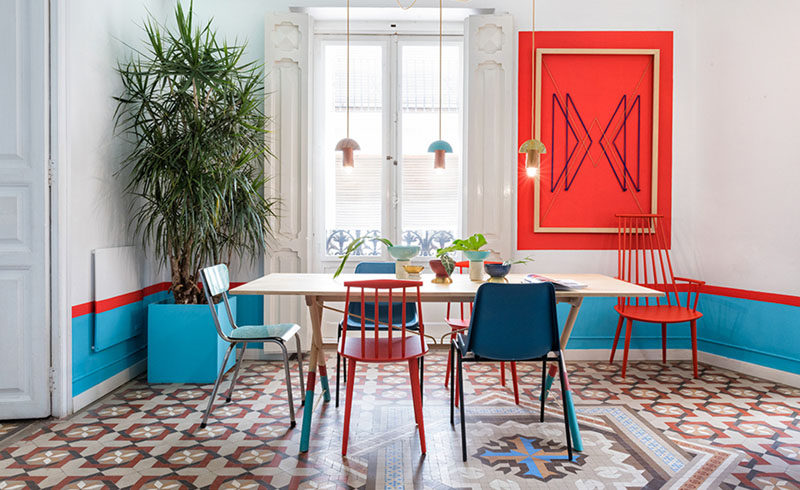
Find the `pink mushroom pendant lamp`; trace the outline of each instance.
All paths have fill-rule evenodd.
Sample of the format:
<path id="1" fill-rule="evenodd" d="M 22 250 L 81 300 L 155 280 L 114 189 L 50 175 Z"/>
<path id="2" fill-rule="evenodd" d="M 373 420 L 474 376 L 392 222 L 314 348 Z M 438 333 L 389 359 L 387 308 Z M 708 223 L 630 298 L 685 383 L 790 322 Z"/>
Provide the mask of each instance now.
<path id="1" fill-rule="evenodd" d="M 350 107 L 350 55 L 349 2 L 348 0 L 346 9 L 347 13 L 346 18 L 347 27 L 346 44 L 346 137 L 340 140 L 335 147 L 335 151 L 342 151 L 343 156 L 342 161 L 343 168 L 348 171 L 352 171 L 354 167 L 354 150 L 360 150 L 360 146 L 354 139 L 350 138 L 350 121 L 349 117 Z"/>
<path id="2" fill-rule="evenodd" d="M 519 149 L 519 154 L 526 154 L 526 175 L 530 178 L 536 178 L 538 174 L 540 165 L 540 155 L 546 153 L 546 148 L 544 144 L 536 138 L 534 103 L 532 100 L 531 109 L 532 107 L 531 124 L 531 138 L 523 143 Z M 536 79 L 535 76 L 536 59 L 535 52 L 535 0 L 532 0 L 532 16 L 531 51 L 532 81 Z"/>

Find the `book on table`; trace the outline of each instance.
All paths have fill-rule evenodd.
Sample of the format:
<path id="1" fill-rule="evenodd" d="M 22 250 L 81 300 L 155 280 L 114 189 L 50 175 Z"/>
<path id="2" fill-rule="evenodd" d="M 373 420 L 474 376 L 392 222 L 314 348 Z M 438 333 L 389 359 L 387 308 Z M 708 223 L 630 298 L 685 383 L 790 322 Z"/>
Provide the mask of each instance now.
<path id="1" fill-rule="evenodd" d="M 536 274 L 529 274 L 525 277 L 524 282 L 529 283 L 543 283 L 548 282 L 553 284 L 556 290 L 563 290 L 582 289 L 588 287 L 588 284 L 569 279 L 561 278 L 557 279 L 542 275 Z"/>

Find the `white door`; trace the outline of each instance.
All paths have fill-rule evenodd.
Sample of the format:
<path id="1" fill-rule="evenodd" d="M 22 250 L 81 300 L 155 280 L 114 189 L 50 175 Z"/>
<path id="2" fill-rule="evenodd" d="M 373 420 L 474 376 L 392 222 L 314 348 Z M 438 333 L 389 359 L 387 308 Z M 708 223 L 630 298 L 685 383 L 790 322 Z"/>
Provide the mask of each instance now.
<path id="1" fill-rule="evenodd" d="M 0 0 L 0 132 L 0 419 L 45 417 L 50 415 L 50 393 L 48 379 L 50 363 L 48 228 L 47 146 L 48 102 L 48 18 L 47 0 Z"/>

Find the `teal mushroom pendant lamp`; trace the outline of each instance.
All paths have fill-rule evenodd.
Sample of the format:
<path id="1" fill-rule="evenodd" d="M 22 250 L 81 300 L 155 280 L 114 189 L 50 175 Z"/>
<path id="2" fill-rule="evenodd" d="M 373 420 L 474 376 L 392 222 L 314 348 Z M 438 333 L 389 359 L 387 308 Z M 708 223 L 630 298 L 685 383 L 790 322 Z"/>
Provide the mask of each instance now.
<path id="1" fill-rule="evenodd" d="M 523 143 L 519 149 L 519 153 L 526 154 L 526 175 L 531 178 L 537 177 L 539 171 L 540 161 L 540 155 L 546 153 L 546 147 L 542 142 L 536 139 L 535 124 L 534 94 L 532 89 L 531 104 L 532 111 L 531 118 L 531 138 Z M 532 88 L 535 78 L 535 69 L 536 65 L 535 46 L 534 40 L 535 36 L 535 0 L 532 0 L 532 25 L 531 48 L 532 57 L 531 61 L 532 67 L 532 79 L 531 77 Z"/>
<path id="2" fill-rule="evenodd" d="M 438 110 L 439 114 L 439 139 L 431 143 L 428 148 L 428 153 L 434 153 L 434 170 L 441 171 L 445 170 L 445 154 L 453 152 L 451 145 L 446 141 L 442 140 L 442 65 L 443 27 L 443 0 L 440 0 L 440 22 L 439 45 L 439 106 Z"/>
<path id="3" fill-rule="evenodd" d="M 350 49 L 349 8 L 350 1 L 347 0 L 346 13 L 347 32 L 346 37 L 346 137 L 340 140 L 335 147 L 335 151 L 342 151 L 343 155 L 342 163 L 343 167 L 346 171 L 351 171 L 354 167 L 354 150 L 360 150 L 360 146 L 355 140 L 350 138 L 350 121 L 349 117 L 350 109 Z"/>

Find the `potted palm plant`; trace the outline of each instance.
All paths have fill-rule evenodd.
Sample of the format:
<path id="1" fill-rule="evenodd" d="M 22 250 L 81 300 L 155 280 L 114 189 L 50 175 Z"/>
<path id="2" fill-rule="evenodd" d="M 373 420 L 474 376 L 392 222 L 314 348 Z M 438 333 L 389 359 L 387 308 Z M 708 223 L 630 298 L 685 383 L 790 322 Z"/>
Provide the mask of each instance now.
<path id="1" fill-rule="evenodd" d="M 150 305 L 148 316 L 148 368 L 150 381 L 213 382 L 220 367 L 223 349 L 217 338 L 215 327 L 199 283 L 199 268 L 219 262 L 229 262 L 233 256 L 255 258 L 271 236 L 270 219 L 275 216 L 276 202 L 263 196 L 264 174 L 261 164 L 270 153 L 265 137 L 267 118 L 264 112 L 264 78 L 262 65 L 243 61 L 246 45 L 233 45 L 219 39 L 210 22 L 196 25 L 191 5 L 186 11 L 180 3 L 176 4 L 174 28 L 168 28 L 150 16 L 142 25 L 146 40 L 142 49 L 133 48 L 133 55 L 116 66 L 123 85 L 115 116 L 117 132 L 132 143 L 120 175 L 127 179 L 126 191 L 133 196 L 131 224 L 147 250 L 170 270 L 173 304 Z"/>

